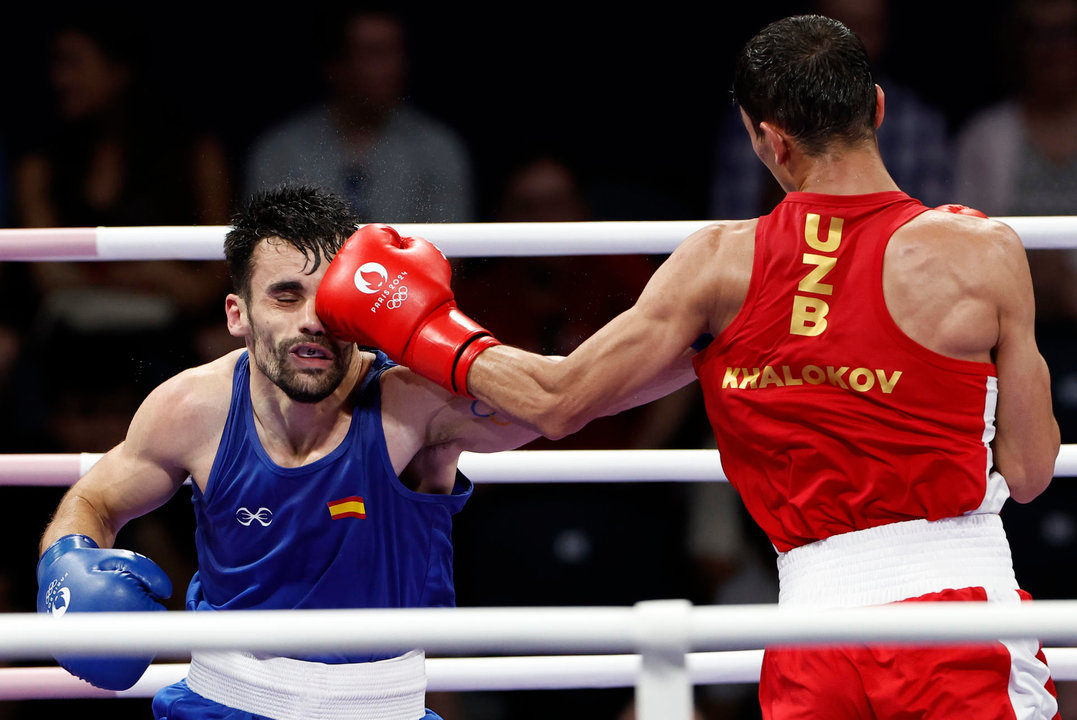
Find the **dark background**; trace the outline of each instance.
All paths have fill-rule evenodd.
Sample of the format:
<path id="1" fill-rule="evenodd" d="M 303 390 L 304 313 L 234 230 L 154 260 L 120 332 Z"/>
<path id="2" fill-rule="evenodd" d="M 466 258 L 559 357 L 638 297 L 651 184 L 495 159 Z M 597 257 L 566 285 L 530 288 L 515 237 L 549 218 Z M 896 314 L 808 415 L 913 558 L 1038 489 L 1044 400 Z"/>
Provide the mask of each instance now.
<path id="1" fill-rule="evenodd" d="M 752 5 L 655 3 L 600 11 L 585 4 L 507 4 L 483 11 L 447 2 L 420 9 L 400 7 L 408 25 L 413 60 L 410 100 L 458 130 L 473 154 L 481 206 L 488 206 L 504 159 L 535 145 L 563 149 L 597 185 L 609 181 L 661 196 L 658 214 L 693 220 L 704 216 L 716 123 L 728 103 L 733 58 L 743 42 L 768 21 L 810 9 L 810 2 L 765 2 Z M 268 4 L 195 2 L 179 4 L 129 4 L 131 22 L 145 28 L 152 45 L 152 68 L 164 96 L 163 111 L 179 112 L 220 134 L 236 162 L 237 179 L 247 147 L 262 130 L 320 96 L 321 82 L 308 31 L 315 3 L 273 8 Z M 1004 2 L 930 2 L 915 0 L 892 4 L 889 72 L 945 111 L 954 126 L 1008 88 Z M 48 126 L 51 116 L 46 83 L 48 20 L 62 13 L 65 3 L 6 9 L 0 25 L 0 85 L 5 103 L 0 128 L 13 156 Z"/>

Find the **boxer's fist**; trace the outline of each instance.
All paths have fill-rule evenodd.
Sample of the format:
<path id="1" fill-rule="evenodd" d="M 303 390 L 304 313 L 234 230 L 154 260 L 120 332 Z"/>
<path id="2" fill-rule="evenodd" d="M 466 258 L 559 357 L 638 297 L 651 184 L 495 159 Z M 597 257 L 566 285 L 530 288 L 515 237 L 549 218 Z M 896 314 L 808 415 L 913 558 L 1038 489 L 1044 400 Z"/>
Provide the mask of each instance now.
<path id="1" fill-rule="evenodd" d="M 956 204 L 945 204 L 934 208 L 937 210 L 954 214 L 966 215 L 984 218 L 989 216 L 978 210 L 964 205 Z"/>
<path id="2" fill-rule="evenodd" d="M 329 265 L 316 296 L 316 312 L 329 330 L 339 338 L 380 348 L 392 359 L 457 394 L 467 394 L 467 370 L 480 352 L 499 343 L 485 330 L 457 309 L 450 286 L 451 271 L 448 261 L 434 245 L 421 238 L 402 237 L 388 225 L 371 224 L 363 227 L 351 236 Z"/>
<path id="3" fill-rule="evenodd" d="M 37 573 L 39 587 L 37 605 L 38 612 L 58 617 L 70 612 L 162 611 L 166 609 L 157 601 L 171 596 L 172 586 L 165 572 L 148 558 L 130 551 L 99 548 L 93 540 L 83 535 L 68 535 L 59 539 L 46 550 L 39 561 Z M 98 687 L 111 690 L 124 690 L 135 684 L 153 660 L 153 654 L 146 656 L 84 656 L 56 657 L 59 664 L 72 674 Z"/>

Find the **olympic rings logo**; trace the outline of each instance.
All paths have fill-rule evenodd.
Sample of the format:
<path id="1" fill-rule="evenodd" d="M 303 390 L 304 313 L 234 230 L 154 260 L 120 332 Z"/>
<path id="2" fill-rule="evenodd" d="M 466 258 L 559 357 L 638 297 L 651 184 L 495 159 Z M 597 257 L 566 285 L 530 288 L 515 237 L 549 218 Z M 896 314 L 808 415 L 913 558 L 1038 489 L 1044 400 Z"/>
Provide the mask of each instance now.
<path id="1" fill-rule="evenodd" d="M 396 309 L 400 307 L 408 297 L 408 291 L 407 286 L 401 285 L 386 304 L 387 309 Z"/>

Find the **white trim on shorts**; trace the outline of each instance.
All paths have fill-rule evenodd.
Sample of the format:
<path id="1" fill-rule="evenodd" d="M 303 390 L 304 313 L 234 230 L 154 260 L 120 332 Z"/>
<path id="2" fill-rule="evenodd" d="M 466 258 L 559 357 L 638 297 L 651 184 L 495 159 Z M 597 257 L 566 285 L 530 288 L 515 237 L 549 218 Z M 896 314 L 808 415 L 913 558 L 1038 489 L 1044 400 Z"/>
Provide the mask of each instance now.
<path id="1" fill-rule="evenodd" d="M 259 657 L 247 652 L 231 651 L 197 651 L 193 653 L 187 680 L 188 687 L 199 695 L 232 708 L 280 720 L 417 720 L 425 716 L 425 654 L 419 649 L 397 657 L 368 663 L 332 664 L 304 661 L 282 657 Z"/>

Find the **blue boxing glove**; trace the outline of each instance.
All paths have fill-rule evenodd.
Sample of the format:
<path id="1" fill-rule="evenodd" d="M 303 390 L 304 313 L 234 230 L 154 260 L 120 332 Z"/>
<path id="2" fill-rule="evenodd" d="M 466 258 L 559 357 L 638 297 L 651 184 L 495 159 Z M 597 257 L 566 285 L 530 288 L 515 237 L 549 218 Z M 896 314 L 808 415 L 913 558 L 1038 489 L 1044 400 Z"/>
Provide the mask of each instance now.
<path id="1" fill-rule="evenodd" d="M 37 565 L 38 588 L 37 611 L 59 617 L 68 612 L 165 611 L 158 600 L 168 598 L 172 592 L 171 582 L 165 572 L 151 560 L 131 551 L 99 548 L 90 537 L 73 533 L 60 538 L 45 551 Z M 124 690 L 134 685 L 152 662 L 154 655 L 144 656 L 82 656 L 55 658 L 67 671 L 97 687 L 110 690 Z"/>

